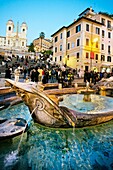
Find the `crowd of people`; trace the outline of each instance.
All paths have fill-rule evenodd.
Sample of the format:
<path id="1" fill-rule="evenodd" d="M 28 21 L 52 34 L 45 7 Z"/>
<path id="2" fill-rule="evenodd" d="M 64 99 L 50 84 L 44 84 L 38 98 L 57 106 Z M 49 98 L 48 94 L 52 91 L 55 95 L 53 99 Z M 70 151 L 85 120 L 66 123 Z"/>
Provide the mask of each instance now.
<path id="1" fill-rule="evenodd" d="M 105 72 L 107 71 L 103 72 L 99 72 L 89 71 L 91 72 L 85 71 L 84 74 L 84 82 L 89 81 L 87 82 L 95 84 L 103 78 L 108 78 L 112 76 L 113 76 L 113 73 L 112 72 L 110 73 Z"/>
<path id="2" fill-rule="evenodd" d="M 78 76 L 77 71 L 78 70 L 69 68 L 65 65 L 61 67 L 62 66 L 54 66 L 48 67 L 48 65 L 42 66 L 34 65 L 36 66 L 27 66 L 27 61 L 28 63 L 27 59 L 25 63 L 21 68 L 20 64 L 17 65 L 15 69 L 13 67 L 6 65 L 5 76 L 5 78 L 9 78 L 10 80 L 13 76 L 16 82 L 20 81 L 19 80 L 20 75 L 23 75 L 23 78 L 25 82 L 30 82 L 28 81 L 39 83 L 37 82 L 42 82 L 42 84 L 51 83 L 55 83 L 57 82 L 62 84 L 62 87 L 68 87 L 72 86 L 72 83 L 76 76 L 77 77 Z M 113 73 L 107 73 L 106 71 L 102 73 L 103 72 L 85 71 L 83 76 L 85 84 L 88 80 L 89 83 L 97 84 L 95 83 L 99 81 L 103 78 L 108 78 L 112 76 L 113 76 Z"/>
<path id="3" fill-rule="evenodd" d="M 37 82 L 35 83 L 42 82 L 43 84 L 50 83 L 55 83 L 57 82 L 62 84 L 62 87 L 66 87 L 71 86 L 72 81 L 74 80 L 74 76 L 75 74 L 74 70 L 70 68 L 66 68 L 65 64 L 63 67 L 57 67 L 59 66 L 55 67 L 53 66 L 50 68 L 35 66 L 34 68 L 33 66 L 27 67 L 26 66 L 22 67 L 18 66 L 17 68 L 13 70 L 10 66 L 6 67 L 5 74 L 5 78 L 9 78 L 10 79 L 14 77 L 15 81 L 18 82 L 19 80 L 19 78 L 22 74 L 23 76 L 23 78 L 25 82 L 31 81 L 32 82 Z"/>

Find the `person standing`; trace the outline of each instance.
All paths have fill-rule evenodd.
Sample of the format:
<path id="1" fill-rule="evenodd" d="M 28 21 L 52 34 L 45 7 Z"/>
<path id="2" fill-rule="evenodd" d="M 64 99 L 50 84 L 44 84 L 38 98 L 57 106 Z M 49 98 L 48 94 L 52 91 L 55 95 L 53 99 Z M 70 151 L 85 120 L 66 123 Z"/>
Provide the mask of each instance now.
<path id="1" fill-rule="evenodd" d="M 20 73 L 20 69 L 18 68 L 17 68 L 14 70 L 15 82 L 18 82 L 19 80 Z"/>
<path id="2" fill-rule="evenodd" d="M 9 66 L 7 69 L 6 67 L 5 74 L 5 78 L 7 78 L 11 79 L 11 70 Z"/>
<path id="3" fill-rule="evenodd" d="M 24 74 L 24 79 L 26 79 L 27 72 L 27 68 L 25 66 L 23 70 Z"/>
<path id="4" fill-rule="evenodd" d="M 43 71 L 41 66 L 38 70 L 39 74 L 39 80 L 41 83 L 42 79 L 42 71 Z"/>
<path id="5" fill-rule="evenodd" d="M 38 67 L 36 67 L 35 70 L 34 80 L 37 84 L 39 79 L 39 75 L 40 73 L 38 71 Z"/>

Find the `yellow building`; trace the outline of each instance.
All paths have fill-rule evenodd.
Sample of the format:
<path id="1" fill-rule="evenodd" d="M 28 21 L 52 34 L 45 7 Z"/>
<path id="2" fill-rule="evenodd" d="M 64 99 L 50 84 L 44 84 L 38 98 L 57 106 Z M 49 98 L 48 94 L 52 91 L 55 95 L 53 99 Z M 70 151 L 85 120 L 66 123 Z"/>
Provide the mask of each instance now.
<path id="1" fill-rule="evenodd" d="M 39 37 L 40 38 L 35 39 L 33 42 L 34 48 L 36 53 L 37 52 L 42 52 L 50 49 L 52 45 L 52 41 L 49 39 L 44 39 L 46 38 L 43 39 Z"/>
<path id="2" fill-rule="evenodd" d="M 76 20 L 68 26 L 64 26 L 57 31 L 53 34 L 52 33 L 53 43 L 53 61 L 61 65 L 65 64 L 68 66 L 78 70 L 82 70 L 82 71 L 86 70 L 91 71 L 89 70 L 102 71 L 105 67 L 108 69 L 112 69 L 113 65 L 113 57 L 112 59 L 113 53 L 113 30 L 111 25 L 113 25 L 113 18 L 112 18 L 104 13 L 95 13 L 93 9 L 92 8 L 88 8 L 82 12 L 79 16 L 77 20 Z"/>

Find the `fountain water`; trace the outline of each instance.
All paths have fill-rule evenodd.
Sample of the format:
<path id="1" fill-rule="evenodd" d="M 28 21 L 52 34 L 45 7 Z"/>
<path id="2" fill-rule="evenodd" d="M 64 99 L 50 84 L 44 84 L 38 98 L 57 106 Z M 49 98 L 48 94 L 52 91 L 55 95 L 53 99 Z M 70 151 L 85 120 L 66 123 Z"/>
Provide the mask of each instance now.
<path id="1" fill-rule="evenodd" d="M 19 154 L 16 156 L 18 143 L 20 142 L 20 138 L 15 140 L 15 138 L 10 145 L 7 141 L 6 147 L 4 142 L 1 142 L 0 153 L 1 158 L 0 165 L 3 170 L 7 163 L 7 169 L 15 169 L 15 167 L 19 167 L 16 169 L 49 169 L 56 170 L 63 169 L 67 170 L 78 169 L 86 169 L 90 170 L 95 169 L 112 169 L 113 165 L 113 160 L 112 156 L 113 152 L 112 136 L 113 136 L 112 126 L 113 121 L 103 124 L 87 128 L 75 128 L 73 131 L 71 127 L 67 129 L 61 128 L 50 128 L 42 126 L 33 122 L 31 124 L 27 132 L 28 136 L 26 140 L 21 142 L 21 148 L 19 145 Z M 83 101 L 84 94 L 77 94 L 69 95 L 63 95 L 63 101 L 59 101 L 59 106 L 68 106 L 68 110 L 79 112 L 79 114 L 83 119 L 84 113 L 88 115 L 97 115 L 97 117 L 106 113 L 110 113 L 113 108 L 112 104 L 113 100 L 112 98 L 100 96 L 92 94 L 90 95 L 91 101 L 85 102 Z M 24 113 L 28 119 L 30 114 L 28 109 L 25 105 L 21 104 L 21 105 L 15 107 L 11 107 L 11 117 L 20 114 L 22 117 Z M 41 106 L 38 100 L 36 100 L 37 105 L 31 110 L 35 112 L 38 108 L 37 114 L 41 114 L 43 109 L 45 109 L 45 104 L 44 106 L 42 101 Z M 6 113 L 1 111 L 1 115 L 8 116 Z M 77 122 L 78 117 L 75 117 L 75 123 Z M 29 99 L 29 95 L 27 95 L 27 99 Z M 94 117 L 92 116 L 92 120 Z M 80 121 L 82 122 L 82 118 Z"/>
<path id="2" fill-rule="evenodd" d="M 21 147 L 19 147 L 19 155 L 17 150 L 20 140 L 19 136 L 15 138 L 11 141 L 0 141 L 0 158 L 1 156 L 0 165 L 1 169 L 26 169 L 24 170 L 31 169 L 51 169 L 56 170 L 63 169 L 67 170 L 78 169 L 86 169 L 90 170 L 95 169 L 112 169 L 112 165 L 113 161 L 112 156 L 113 152 L 112 137 L 113 136 L 112 125 L 112 121 L 105 124 L 100 125 L 87 128 L 77 128 L 73 131 L 69 128 L 70 129 L 50 128 L 44 127 L 32 122 L 31 123 L 27 132 L 28 137 L 23 139 L 21 143 Z M 30 114 L 28 108 L 22 103 L 11 107 L 8 115 L 6 110 L 0 112 L 0 114 L 5 117 L 10 115 L 11 117 L 16 116 L 21 117 L 25 116 L 28 121 Z M 82 99 L 83 95 L 77 95 L 77 100 L 79 103 Z M 71 95 L 72 99 L 73 104 L 74 99 Z M 85 102 L 86 105 L 90 102 Z M 92 97 L 92 103 L 94 100 Z M 107 102 L 110 103 L 110 100 Z"/>
<path id="3" fill-rule="evenodd" d="M 11 152 L 10 154 L 6 155 L 5 159 L 4 160 L 5 165 L 6 167 L 10 165 L 15 164 L 18 162 L 19 157 L 19 153 L 21 148 L 20 149 L 21 146 L 25 131 L 27 127 L 28 123 L 31 119 L 31 115 L 29 115 L 29 117 L 27 121 L 25 126 L 25 130 L 22 132 L 18 146 L 16 150 Z M 37 107 L 36 106 L 32 112 L 32 115 L 33 113 Z"/>
<path id="4" fill-rule="evenodd" d="M 21 135 L 20 141 L 18 145 L 18 149 L 17 149 L 19 153 L 20 148 L 23 138 L 23 136 L 27 127 L 28 123 L 31 119 L 31 117 L 34 112 L 37 108 L 39 106 L 36 106 L 29 117 L 26 123 L 25 128 L 25 129 Z"/>

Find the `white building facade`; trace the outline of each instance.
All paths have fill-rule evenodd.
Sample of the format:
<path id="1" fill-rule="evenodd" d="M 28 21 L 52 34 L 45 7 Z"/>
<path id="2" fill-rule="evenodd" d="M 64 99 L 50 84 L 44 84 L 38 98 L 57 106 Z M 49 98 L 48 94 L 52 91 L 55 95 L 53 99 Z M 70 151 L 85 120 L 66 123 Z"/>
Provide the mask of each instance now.
<path id="1" fill-rule="evenodd" d="M 6 37 L 0 36 L 0 51 L 1 55 L 4 54 L 6 56 L 12 56 L 12 55 L 16 56 L 17 55 L 21 57 L 21 56 L 25 57 L 26 53 L 28 52 L 27 41 L 27 32 L 28 28 L 26 23 L 24 22 L 22 23 L 20 27 L 19 28 L 19 24 L 18 22 L 15 30 L 14 22 L 12 20 L 8 20 L 7 24 L 6 25 Z"/>

